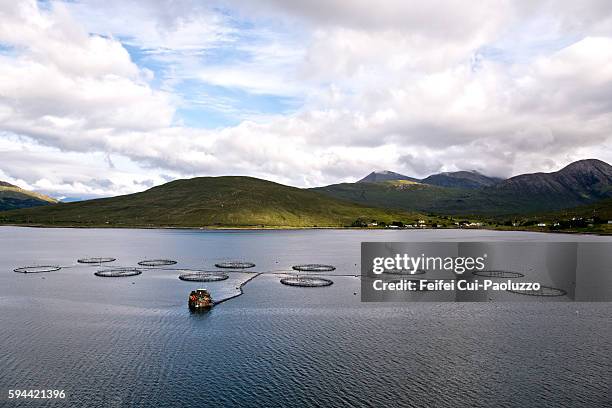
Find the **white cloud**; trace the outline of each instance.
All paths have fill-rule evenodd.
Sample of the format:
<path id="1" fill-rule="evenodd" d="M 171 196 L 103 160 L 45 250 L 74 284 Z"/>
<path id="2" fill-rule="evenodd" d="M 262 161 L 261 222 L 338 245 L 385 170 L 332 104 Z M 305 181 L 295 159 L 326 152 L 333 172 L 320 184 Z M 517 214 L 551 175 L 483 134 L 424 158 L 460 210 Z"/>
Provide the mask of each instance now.
<path id="1" fill-rule="evenodd" d="M 35 1 L 0 5 L 0 43 L 8 47 L 0 53 L 0 131 L 0 152 L 4 176 L 40 190 L 60 194 L 110 194 L 141 190 L 151 180 L 158 184 L 170 177 L 202 175 L 245 174 L 303 186 L 355 180 L 375 168 L 387 168 L 421 177 L 437 171 L 476 169 L 486 174 L 504 176 L 531 171 L 554 170 L 576 159 L 593 157 L 612 162 L 612 84 L 612 36 L 610 3 L 592 1 L 577 9 L 574 2 L 498 2 L 494 7 L 462 2 L 429 2 L 417 5 L 396 1 L 373 5 L 361 0 L 326 2 L 268 1 L 256 10 L 246 2 L 217 3 L 233 10 L 221 12 L 186 0 L 169 9 L 165 2 L 85 2 L 73 4 L 53 3 L 49 11 L 40 9 Z M 249 93 L 303 98 L 304 106 L 289 114 L 259 115 L 233 126 L 210 130 L 185 127 L 176 111 L 183 98 L 176 95 L 176 82 L 188 79 Z M 126 50 L 125 43 L 153 56 L 169 70 L 161 91 L 149 70 L 139 67 Z M 206 92 L 194 88 L 192 100 L 201 105 L 214 106 Z M 231 98 L 219 98 L 219 109 L 235 113 Z M 25 166 L 31 159 L 40 163 L 39 168 Z M 222 53 L 210 61 L 208 52 Z"/>
<path id="2" fill-rule="evenodd" d="M 93 0 L 89 1 L 64 4 L 79 20 L 85 22 L 89 31 L 121 37 L 126 43 L 143 49 L 150 53 L 182 53 L 199 52 L 204 49 L 216 47 L 225 42 L 232 42 L 235 31 L 228 23 L 228 18 L 219 13 L 214 13 L 201 2 L 190 0 L 167 1 L 163 0 L 146 1 Z"/>
<path id="3" fill-rule="evenodd" d="M 28 139 L 2 134 L 0 138 L 0 179 L 30 190 L 41 191 L 58 198 L 67 197 L 94 197 L 124 194 L 143 190 L 157 184 L 168 181 L 168 177 L 175 178 L 176 174 L 143 174 L 140 167 L 129 159 L 119 155 L 110 156 L 100 152 L 85 153 L 60 151 L 56 148 L 42 146 Z"/>
<path id="4" fill-rule="evenodd" d="M 167 95 L 150 87 L 147 82 L 148 73 L 141 70 L 132 62 L 129 55 L 119 42 L 113 39 L 87 34 L 67 13 L 60 4 L 49 12 L 42 12 L 34 2 L 20 2 L 0 8 L 0 42 L 15 48 L 14 52 L 0 56 L 0 121 L 3 130 L 31 136 L 44 143 L 67 149 L 84 150 L 100 148 L 104 145 L 104 138 L 128 130 L 148 131 L 171 126 L 174 111 Z"/>

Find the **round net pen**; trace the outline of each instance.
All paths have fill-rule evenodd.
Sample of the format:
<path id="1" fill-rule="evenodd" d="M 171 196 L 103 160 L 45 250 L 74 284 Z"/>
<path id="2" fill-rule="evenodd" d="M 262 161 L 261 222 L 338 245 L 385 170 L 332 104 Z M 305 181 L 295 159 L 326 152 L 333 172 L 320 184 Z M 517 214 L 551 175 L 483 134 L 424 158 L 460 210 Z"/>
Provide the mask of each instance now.
<path id="1" fill-rule="evenodd" d="M 143 272 L 139 269 L 135 268 L 114 268 L 110 269 L 99 270 L 93 274 L 99 277 L 126 277 L 139 275 Z"/>
<path id="2" fill-rule="evenodd" d="M 299 265 L 296 265 L 292 266 L 292 269 L 299 272 L 329 272 L 333 271 L 337 268 L 336 267 L 332 265 L 320 264 L 303 264 Z"/>
<path id="3" fill-rule="evenodd" d="M 222 281 L 228 279 L 229 275 L 224 273 L 218 272 L 208 272 L 202 271 L 200 272 L 195 272 L 185 273 L 178 276 L 179 280 L 194 282 L 211 282 Z"/>
<path id="4" fill-rule="evenodd" d="M 285 285 L 300 287 L 322 287 L 329 286 L 334 283 L 332 280 L 319 277 L 305 276 L 300 276 L 304 273 L 321 273 L 334 271 L 336 267 L 332 265 L 322 264 L 300 264 L 292 266 L 297 275 L 281 279 L 280 282 Z"/>
<path id="5" fill-rule="evenodd" d="M 88 258 L 82 258 L 77 260 L 78 263 L 85 264 L 98 264 L 112 262 L 116 260 L 116 258 L 110 257 L 92 257 Z"/>
<path id="6" fill-rule="evenodd" d="M 546 286 L 540 286 L 539 290 L 520 290 L 508 289 L 507 292 L 523 295 L 530 296 L 549 297 L 553 297 L 564 296 L 568 293 L 563 289 Z"/>
<path id="7" fill-rule="evenodd" d="M 143 266 L 152 267 L 173 265 L 177 263 L 177 261 L 166 259 L 153 259 L 149 260 L 145 260 L 138 262 L 138 265 Z"/>
<path id="8" fill-rule="evenodd" d="M 61 269 L 61 267 L 60 266 L 52 265 L 40 265 L 36 266 L 30 266 L 20 267 L 13 270 L 15 271 L 13 272 L 26 274 L 31 273 L 45 273 L 57 271 Z"/>
<path id="9" fill-rule="evenodd" d="M 510 279 L 524 277 L 525 275 L 519 272 L 508 271 L 500 270 L 484 270 L 482 271 L 473 271 L 472 274 L 478 276 L 484 277 L 499 278 L 506 278 Z"/>
<path id="10" fill-rule="evenodd" d="M 251 262 L 241 261 L 223 261 L 225 262 L 220 262 L 215 264 L 216 268 L 231 269 L 245 269 L 252 268 L 256 266 L 255 264 Z"/>
<path id="11" fill-rule="evenodd" d="M 283 278 L 279 281 L 283 284 L 288 286 L 303 287 L 322 287 L 329 286 L 333 284 L 333 280 L 317 277 L 302 277 L 297 276 L 293 277 Z"/>

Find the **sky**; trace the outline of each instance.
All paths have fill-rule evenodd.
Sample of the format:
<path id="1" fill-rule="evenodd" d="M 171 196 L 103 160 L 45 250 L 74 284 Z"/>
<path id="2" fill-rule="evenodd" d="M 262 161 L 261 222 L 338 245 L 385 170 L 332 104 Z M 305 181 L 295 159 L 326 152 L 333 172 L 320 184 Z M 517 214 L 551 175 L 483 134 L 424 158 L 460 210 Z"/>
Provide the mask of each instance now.
<path id="1" fill-rule="evenodd" d="M 0 179 L 59 198 L 89 198 L 137 192 L 175 179 L 199 176 L 248 175 L 300 187 L 355 181 L 373 170 L 387 169 L 418 178 L 442 171 L 475 170 L 491 176 L 506 177 L 529 172 L 554 171 L 576 160 L 594 157 L 612 163 L 612 2 L 605 0 L 565 1 L 467 1 L 343 0 L 175 1 L 78 0 L 68 1 L 0 0 Z"/>

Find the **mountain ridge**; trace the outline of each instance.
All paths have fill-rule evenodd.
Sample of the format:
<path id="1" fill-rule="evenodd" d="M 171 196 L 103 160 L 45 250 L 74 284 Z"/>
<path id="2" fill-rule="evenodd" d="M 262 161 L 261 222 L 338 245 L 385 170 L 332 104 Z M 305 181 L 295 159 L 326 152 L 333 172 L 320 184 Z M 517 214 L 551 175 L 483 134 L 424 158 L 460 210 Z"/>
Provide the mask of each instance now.
<path id="1" fill-rule="evenodd" d="M 431 175 L 421 180 L 422 183 L 431 185 L 435 185 L 443 187 L 464 188 L 477 188 L 491 186 L 504 180 L 500 178 L 486 176 L 476 171 L 472 170 L 473 171 L 467 171 L 445 172 Z"/>
<path id="2" fill-rule="evenodd" d="M 412 185 L 400 185 L 391 181 L 375 183 L 347 183 L 335 184 L 315 189 L 331 196 L 367 205 L 441 214 L 497 215 L 518 213 L 522 214 L 540 211 L 551 211 L 588 204 L 612 196 L 612 166 L 600 160 L 594 159 L 585 159 L 570 164 L 555 172 L 518 175 L 487 186 L 477 187 L 438 186 L 424 183 Z"/>
<path id="3" fill-rule="evenodd" d="M 0 181 L 0 211 L 48 205 L 56 203 L 57 200 L 42 194 L 26 190 L 7 182 Z"/>
<path id="4" fill-rule="evenodd" d="M 411 177 L 407 176 L 394 172 L 387 170 L 380 171 L 373 171 L 363 178 L 357 181 L 356 183 L 373 183 L 385 181 L 399 180 L 403 180 L 417 182 L 421 180 Z"/>
<path id="5" fill-rule="evenodd" d="M 451 172 L 443 175 L 460 179 L 461 183 L 473 176 L 481 183 L 480 177 L 485 177 L 484 183 L 494 183 L 483 187 L 462 185 L 458 188 L 417 182 L 407 179 L 335 184 L 311 189 L 302 189 L 255 178 L 238 176 L 202 177 L 173 181 L 141 192 L 128 195 L 12 211 L 1 213 L 4 222 L 76 225 L 118 225 L 217 226 L 269 226 L 280 227 L 345 226 L 357 220 L 403 221 L 414 217 L 416 213 L 475 216 L 500 216 L 550 211 L 590 204 L 603 199 L 612 198 L 612 166 L 600 160 L 589 159 L 575 162 L 555 172 L 524 174 L 497 182 L 476 172 Z M 46 205 L 57 201 L 14 187 L 7 187 L 5 182 L 0 191 L 6 195 L 21 195 L 19 205 L 24 206 L 24 195 L 30 202 L 25 201 L 25 206 Z M 7 209 L 21 208 L 10 201 Z M 388 176 L 395 177 L 399 173 L 386 172 Z"/>
<path id="6" fill-rule="evenodd" d="M 559 195 L 576 195 L 583 197 L 594 194 L 599 198 L 606 198 L 606 191 L 610 191 L 612 184 L 612 166 L 600 160 L 594 159 L 586 159 L 574 162 L 555 172 L 546 173 L 542 172 L 518 175 L 505 180 L 497 184 L 493 188 L 512 192 Z"/>
<path id="7" fill-rule="evenodd" d="M 355 183 L 377 183 L 391 181 L 407 181 L 444 187 L 459 188 L 478 188 L 493 185 L 503 180 L 500 178 L 486 176 L 474 170 L 468 171 L 443 172 L 434 174 L 422 179 L 408 176 L 388 170 L 374 171 Z"/>

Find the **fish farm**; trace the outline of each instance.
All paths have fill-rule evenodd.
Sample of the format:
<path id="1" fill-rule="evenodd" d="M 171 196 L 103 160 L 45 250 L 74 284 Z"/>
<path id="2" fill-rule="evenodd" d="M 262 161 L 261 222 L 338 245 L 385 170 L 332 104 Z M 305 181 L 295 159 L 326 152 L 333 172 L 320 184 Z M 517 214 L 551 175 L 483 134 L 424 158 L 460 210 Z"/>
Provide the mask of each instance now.
<path id="1" fill-rule="evenodd" d="M 177 261 L 166 259 L 152 259 L 150 260 L 145 260 L 138 262 L 138 265 L 143 266 L 151 267 L 166 266 L 173 265 L 177 263 Z"/>
<path id="2" fill-rule="evenodd" d="M 333 284 L 332 277 L 359 277 L 360 273 L 350 274 L 329 274 L 337 269 L 334 265 L 314 263 L 299 264 L 283 269 L 258 271 L 246 271 L 257 266 L 253 262 L 240 260 L 219 261 L 213 264 L 218 270 L 173 268 L 177 261 L 169 259 L 159 259 L 147 259 L 137 262 L 137 267 L 127 266 L 110 267 L 96 270 L 93 274 L 98 277 L 111 278 L 131 277 L 151 273 L 155 271 L 157 276 L 159 272 L 174 272 L 179 280 L 186 282 L 194 282 L 212 283 L 225 281 L 232 278 L 232 285 L 240 292 L 225 298 L 214 301 L 218 304 L 242 294 L 242 288 L 246 283 L 260 275 L 274 275 L 279 276 L 281 285 L 307 288 L 326 287 Z M 38 274 L 73 268 L 79 265 L 94 267 L 102 264 L 116 261 L 115 257 L 84 257 L 76 260 L 77 264 L 63 266 L 57 265 L 32 265 L 15 268 L 14 272 L 24 274 Z M 399 276 L 393 282 L 415 282 L 416 290 L 426 292 L 443 290 L 436 286 L 421 285 L 422 282 L 436 282 L 440 283 L 456 280 L 456 277 L 450 278 L 430 278 L 420 277 L 410 278 L 411 275 L 425 275 L 427 271 L 420 269 L 413 270 L 399 269 L 384 270 L 383 274 Z M 555 297 L 568 295 L 564 289 L 541 285 L 536 289 L 523 290 L 510 287 L 501 289 L 509 293 L 526 296 Z M 473 271 L 472 275 L 490 278 L 511 279 L 521 278 L 526 275 L 518 271 L 494 270 Z"/>
<path id="3" fill-rule="evenodd" d="M 292 266 L 292 269 L 297 271 L 306 272 L 328 272 L 333 271 L 336 269 L 333 265 L 319 264 L 302 264 L 300 265 L 296 265 Z"/>
<path id="4" fill-rule="evenodd" d="M 255 264 L 251 262 L 239 261 L 223 261 L 225 262 L 220 262 L 215 264 L 215 267 L 219 268 L 230 269 L 245 269 L 252 268 L 256 266 Z"/>
<path id="5" fill-rule="evenodd" d="M 199 282 L 211 282 L 222 281 L 228 279 L 229 275 L 225 273 L 219 272 L 210 272 L 203 271 L 199 272 L 191 272 L 182 274 L 178 276 L 179 279 L 184 281 Z"/>
<path id="6" fill-rule="evenodd" d="M 535 289 L 523 290 L 508 289 L 507 292 L 523 295 L 529 296 L 552 297 L 565 296 L 568 292 L 562 289 L 546 286 L 540 286 L 539 289 Z"/>
<path id="7" fill-rule="evenodd" d="M 142 270 L 135 268 L 114 268 L 110 269 L 106 269 L 97 271 L 93 274 L 100 277 L 123 277 L 134 276 L 142 274 Z"/>
<path id="8" fill-rule="evenodd" d="M 283 278 L 279 281 L 284 285 L 300 287 L 322 287 L 329 286 L 333 284 L 333 280 L 317 277 L 300 277 L 296 276 L 294 277 Z"/>
<path id="9" fill-rule="evenodd" d="M 108 257 L 93 257 L 89 258 L 82 258 L 77 260 L 78 263 L 85 264 L 95 264 L 106 263 L 116 261 L 116 258 Z"/>
<path id="10" fill-rule="evenodd" d="M 27 274 L 28 273 L 45 273 L 57 271 L 61 269 L 61 267 L 60 266 L 50 265 L 42 265 L 38 266 L 29 266 L 21 267 L 14 269 L 14 272 L 19 273 Z"/>

